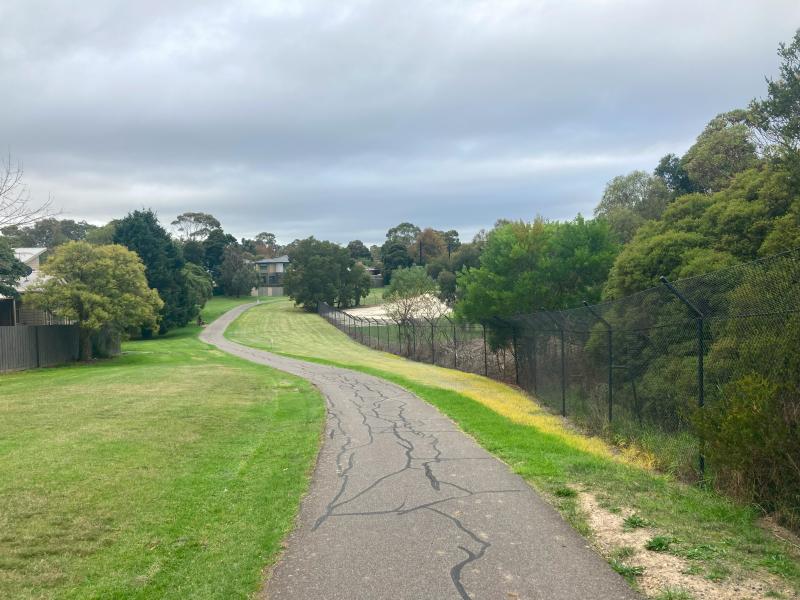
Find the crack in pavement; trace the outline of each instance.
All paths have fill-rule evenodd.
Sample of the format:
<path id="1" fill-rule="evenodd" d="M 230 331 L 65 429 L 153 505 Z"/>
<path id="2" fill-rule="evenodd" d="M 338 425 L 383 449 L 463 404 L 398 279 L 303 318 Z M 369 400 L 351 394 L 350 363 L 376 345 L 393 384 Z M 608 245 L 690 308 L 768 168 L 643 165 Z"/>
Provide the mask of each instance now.
<path id="1" fill-rule="evenodd" d="M 222 336 L 226 326 L 249 305 L 232 310 L 206 328 L 200 338 L 227 352 L 307 379 L 321 391 L 326 403 L 327 423 L 323 444 L 310 491 L 301 508 L 299 528 L 289 537 L 287 553 L 273 574 L 268 592 L 282 598 L 434 598 L 454 596 L 466 600 L 501 597 L 566 599 L 585 598 L 624 600 L 637 598 L 622 581 L 551 508 L 503 464 L 488 455 L 450 421 L 412 393 L 374 376 L 272 354 L 230 342 Z M 339 544 L 348 546 L 350 555 L 336 553 Z M 559 560 L 566 547 L 571 560 Z"/>
<path id="2" fill-rule="evenodd" d="M 434 507 L 451 501 L 490 493 L 494 494 L 513 493 L 523 491 L 518 489 L 488 490 L 473 490 L 450 481 L 443 480 L 436 476 L 432 465 L 440 463 L 444 460 L 455 460 L 459 457 L 443 457 L 438 436 L 431 430 L 418 430 L 405 414 L 409 395 L 391 396 L 366 383 L 348 375 L 334 376 L 332 383 L 343 393 L 340 397 L 350 400 L 346 406 L 338 407 L 330 397 L 328 412 L 336 426 L 332 433 L 338 430 L 343 440 L 336 458 L 341 484 L 338 491 L 328 503 L 323 514 L 318 517 L 311 529 L 315 531 L 329 519 L 344 516 L 410 515 L 420 509 L 425 509 L 448 520 L 478 545 L 475 551 L 454 542 L 456 547 L 467 554 L 467 558 L 453 565 L 450 570 L 451 580 L 460 597 L 466 599 L 471 598 L 461 580 L 461 575 L 464 567 L 482 558 L 492 545 L 456 517 Z M 421 461 L 421 469 L 433 492 L 441 492 L 443 485 L 464 493 L 457 495 L 451 495 L 407 508 L 407 497 L 397 507 L 385 510 L 341 512 L 337 510 L 365 497 L 386 482 L 407 472 L 421 470 L 413 465 L 415 461 Z M 352 495 L 347 495 L 351 472 L 355 463 L 356 451 L 373 445 L 376 433 L 389 432 L 406 459 L 402 467 L 376 477 Z M 344 431 L 342 413 L 353 408 L 360 418 L 360 426 L 366 430 L 368 442 L 353 446 L 353 435 Z M 382 421 L 387 424 L 383 429 L 376 431 L 370 419 Z M 341 458 L 348 454 L 347 468 L 341 469 Z M 440 430 L 437 432 L 451 432 L 454 430 Z"/>

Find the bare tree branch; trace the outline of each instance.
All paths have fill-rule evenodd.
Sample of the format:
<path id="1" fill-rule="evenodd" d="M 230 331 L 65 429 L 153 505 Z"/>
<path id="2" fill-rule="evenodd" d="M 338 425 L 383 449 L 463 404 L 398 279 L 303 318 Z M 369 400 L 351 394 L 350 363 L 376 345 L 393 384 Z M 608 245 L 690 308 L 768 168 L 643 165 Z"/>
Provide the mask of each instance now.
<path id="1" fill-rule="evenodd" d="M 24 172 L 21 163 L 13 163 L 10 154 L 7 159 L 0 163 L 0 228 L 11 226 L 24 226 L 29 225 L 41 219 L 51 217 L 58 213 L 52 209 L 52 200 L 49 196 L 47 201 L 40 205 L 32 204 L 29 190 L 23 180 Z"/>

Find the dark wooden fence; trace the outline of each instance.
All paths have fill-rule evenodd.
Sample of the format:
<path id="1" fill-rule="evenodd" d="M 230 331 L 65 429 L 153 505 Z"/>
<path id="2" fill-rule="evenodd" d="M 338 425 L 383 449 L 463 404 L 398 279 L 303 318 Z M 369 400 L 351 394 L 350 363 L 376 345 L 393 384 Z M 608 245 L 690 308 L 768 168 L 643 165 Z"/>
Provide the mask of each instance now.
<path id="1" fill-rule="evenodd" d="M 39 326 L 16 326 L 0 327 L 0 372 L 29 369 L 33 368 L 53 366 L 77 360 L 79 351 L 79 339 L 78 328 L 73 325 L 43 325 Z"/>

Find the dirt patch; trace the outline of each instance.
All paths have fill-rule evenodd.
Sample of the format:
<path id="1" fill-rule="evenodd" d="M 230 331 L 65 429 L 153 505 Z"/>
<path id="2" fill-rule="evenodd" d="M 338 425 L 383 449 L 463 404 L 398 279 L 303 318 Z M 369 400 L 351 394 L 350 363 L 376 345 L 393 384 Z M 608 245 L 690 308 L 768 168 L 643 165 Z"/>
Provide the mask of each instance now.
<path id="1" fill-rule="evenodd" d="M 800 536 L 799 536 L 788 529 L 777 523 L 773 517 L 764 517 L 760 522 L 761 526 L 777 538 L 789 545 L 800 555 Z"/>
<path id="2" fill-rule="evenodd" d="M 712 581 L 699 574 L 692 574 L 692 562 L 667 552 L 648 550 L 646 544 L 661 533 L 650 527 L 626 529 L 625 520 L 633 515 L 631 511 L 622 510 L 616 514 L 602 507 L 594 496 L 585 492 L 578 492 L 579 503 L 593 532 L 595 544 L 602 554 L 609 559 L 618 556 L 618 561 L 628 566 L 644 567 L 644 571 L 636 580 L 642 592 L 649 597 L 655 597 L 667 590 L 682 590 L 694 600 L 757 600 L 775 598 L 775 591 L 783 595 L 777 597 L 794 598 L 798 597 L 777 578 L 765 573 L 744 579 L 732 576 L 722 581 Z"/>

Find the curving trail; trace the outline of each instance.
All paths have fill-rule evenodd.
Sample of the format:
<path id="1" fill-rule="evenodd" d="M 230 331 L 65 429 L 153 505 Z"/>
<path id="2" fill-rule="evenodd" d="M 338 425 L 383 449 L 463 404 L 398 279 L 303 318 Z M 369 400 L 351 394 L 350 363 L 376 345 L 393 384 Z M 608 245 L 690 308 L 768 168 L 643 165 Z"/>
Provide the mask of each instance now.
<path id="1" fill-rule="evenodd" d="M 252 304 L 233 309 L 207 327 L 200 338 L 233 355 L 297 375 L 314 383 L 326 398 L 328 413 L 326 434 L 309 492 L 302 505 L 297 530 L 288 538 L 286 551 L 271 577 L 265 594 L 272 600 L 287 599 L 463 599 L 622 600 L 640 598 L 550 506 L 504 464 L 491 456 L 435 409 L 403 388 L 367 374 L 287 358 L 233 343 L 222 336 L 229 323 Z"/>

